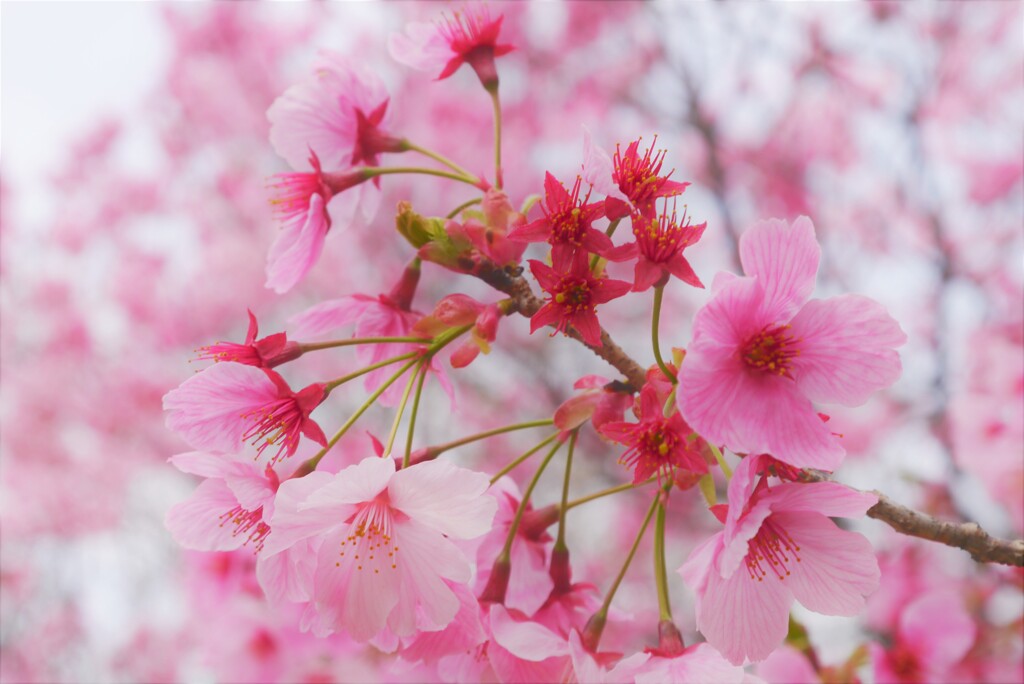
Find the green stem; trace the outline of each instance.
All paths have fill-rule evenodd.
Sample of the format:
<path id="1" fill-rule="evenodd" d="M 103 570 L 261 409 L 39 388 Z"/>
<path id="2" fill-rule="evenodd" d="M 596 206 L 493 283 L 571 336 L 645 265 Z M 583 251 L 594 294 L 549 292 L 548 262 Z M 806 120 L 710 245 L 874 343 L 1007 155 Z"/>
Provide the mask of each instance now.
<path id="1" fill-rule="evenodd" d="M 454 219 L 458 214 L 469 207 L 482 202 L 482 198 L 475 198 L 459 205 L 448 214 L 447 214 L 446 218 L 450 219 Z"/>
<path id="2" fill-rule="evenodd" d="M 610 223 L 606 231 L 606 235 L 610 237 L 614 234 L 621 220 L 622 219 L 616 219 Z M 590 270 L 593 271 L 602 257 L 596 254 L 591 257 L 590 266 Z"/>
<path id="3" fill-rule="evenodd" d="M 668 587 L 665 554 L 665 536 L 666 508 L 659 495 L 658 499 L 659 503 L 655 520 L 654 555 L 654 573 L 659 607 L 660 619 L 671 621 L 672 619 Z"/>
<path id="4" fill-rule="evenodd" d="M 434 169 L 414 167 L 368 167 L 364 169 L 367 178 L 371 178 L 384 175 L 401 174 L 415 174 L 430 175 L 449 179 L 465 183 L 478 188 L 480 181 L 474 176 L 465 175 Z"/>
<path id="5" fill-rule="evenodd" d="M 390 455 L 405 408 L 415 382 L 420 375 L 425 373 L 425 368 L 426 358 L 420 360 L 419 365 L 414 373 L 410 375 L 402 395 L 383 453 L 383 457 L 391 456 Z"/>
<path id="6" fill-rule="evenodd" d="M 475 178 L 475 175 L 448 158 L 438 153 L 431 150 L 412 143 L 408 141 L 404 141 L 404 145 L 407 150 L 414 151 L 435 160 L 462 175 Z"/>
<path id="7" fill-rule="evenodd" d="M 416 337 L 368 337 L 366 338 L 355 338 L 317 343 L 301 343 L 298 345 L 303 353 L 331 348 L 351 346 L 366 344 L 391 343 L 417 343 L 428 344 L 432 341 L 430 338 Z"/>
<path id="8" fill-rule="evenodd" d="M 413 403 L 408 431 L 405 453 L 403 459 L 403 468 L 408 467 L 411 455 L 414 433 L 421 397 L 423 387 L 426 376 L 426 367 L 424 366 L 421 371 Z"/>
<path id="9" fill-rule="evenodd" d="M 510 472 L 535 453 L 554 440 L 558 437 L 559 433 L 554 433 L 518 457 L 509 464 L 496 473 L 489 481 L 492 485 L 502 477 Z"/>
<path id="10" fill-rule="evenodd" d="M 553 419 L 539 420 L 515 424 L 501 427 L 478 433 L 430 448 L 431 457 L 435 457 L 446 451 L 477 441 L 493 436 L 518 430 L 553 425 Z"/>
<path id="11" fill-rule="evenodd" d="M 728 480 L 732 478 L 732 471 L 725 459 L 724 456 L 717 446 L 709 443 L 708 445 L 712 451 L 719 465 Z"/>
<path id="12" fill-rule="evenodd" d="M 566 503 L 567 509 L 571 509 L 579 505 L 601 498 L 621 492 L 639 488 L 657 481 L 657 477 L 653 477 L 641 483 L 627 483 L 593 493 Z"/>
<path id="13" fill-rule="evenodd" d="M 540 464 L 523 495 L 508 533 L 503 549 L 497 558 L 495 563 L 510 562 L 511 549 L 518 527 L 525 512 L 526 507 L 529 503 L 532 493 L 545 469 L 553 457 L 561 447 L 562 443 L 558 442 L 551 449 Z"/>
<path id="14" fill-rule="evenodd" d="M 497 85 L 492 88 L 488 88 L 491 96 L 493 108 L 494 132 L 495 177 L 495 188 L 500 190 L 502 186 L 502 162 L 501 158 L 502 136 L 502 119 L 500 102 Z"/>
<path id="15" fill-rule="evenodd" d="M 556 542 L 554 548 L 560 550 L 568 549 L 565 543 L 565 522 L 567 511 L 567 506 L 573 456 L 579 432 L 578 427 L 572 434 L 568 447 L 560 508 L 559 511 L 559 525 Z"/>
<path id="16" fill-rule="evenodd" d="M 314 471 L 320 461 L 351 427 L 365 411 L 369 409 L 384 392 L 408 370 L 420 360 L 413 358 L 379 387 L 371 395 L 343 425 L 320 451 L 300 466 L 291 477 L 301 476 Z"/>
<path id="17" fill-rule="evenodd" d="M 659 331 L 660 313 L 663 295 L 664 286 L 656 286 L 654 293 L 654 300 L 652 322 L 652 341 L 654 356 L 659 367 L 666 377 L 674 384 L 677 382 L 677 378 L 670 370 L 663 360 L 660 349 L 659 336 Z"/>
<path id="18" fill-rule="evenodd" d="M 626 573 L 637 550 L 645 532 L 659 504 L 661 495 L 659 494 L 652 502 L 638 533 L 620 571 L 609 590 L 601 607 L 595 615 L 600 615 L 602 620 L 606 619 L 611 603 Z"/>
<path id="19" fill-rule="evenodd" d="M 401 361 L 420 356 L 422 351 L 414 351 L 384 360 L 363 368 L 357 371 L 327 383 L 325 386 L 325 392 L 328 393 L 337 387 L 351 380 L 359 377 L 382 367 Z"/>

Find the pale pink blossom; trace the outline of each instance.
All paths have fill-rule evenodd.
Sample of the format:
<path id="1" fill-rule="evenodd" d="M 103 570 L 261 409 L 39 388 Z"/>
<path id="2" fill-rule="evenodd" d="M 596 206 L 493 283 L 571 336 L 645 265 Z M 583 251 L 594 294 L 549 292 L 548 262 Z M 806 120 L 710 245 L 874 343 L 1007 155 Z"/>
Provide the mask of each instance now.
<path id="1" fill-rule="evenodd" d="M 695 315 L 694 333 L 679 375 L 678 405 L 686 421 L 711 444 L 723 444 L 737 453 L 768 453 L 793 466 L 834 470 L 846 452 L 819 416 L 810 402 L 832 402 L 854 407 L 866 401 L 872 392 L 886 387 L 898 378 L 902 366 L 894 348 L 906 342 L 906 335 L 880 304 L 859 295 L 844 295 L 824 300 L 808 300 L 814 286 L 820 252 L 810 220 L 802 216 L 791 225 L 779 220 L 763 221 L 744 234 L 740 242 L 741 260 L 747 277 L 718 276 L 713 299 Z"/>
<path id="2" fill-rule="evenodd" d="M 269 185 L 271 193 L 270 201 L 276 219 L 281 225 L 281 231 L 268 252 L 265 286 L 280 294 L 288 291 L 304 278 L 320 257 L 328 231 L 336 224 L 345 227 L 368 223 L 376 213 L 380 192 L 376 185 L 363 183 L 369 177 L 361 170 L 325 174 L 315 153 L 311 151 L 309 161 L 312 171 L 277 174 Z"/>
<path id="3" fill-rule="evenodd" d="M 441 461 L 421 463 L 396 472 L 394 459 L 371 457 L 341 471 L 302 500 L 288 499 L 293 505 L 278 504 L 272 523 L 274 532 L 264 550 L 270 556 L 311 538 L 321 538 L 309 589 L 308 622 L 317 634 L 341 630 L 364 642 L 386 630 L 398 637 L 409 637 L 420 631 L 439 631 L 455 619 L 460 602 L 448 583 L 466 584 L 471 578 L 471 564 L 451 539 L 471 539 L 488 532 L 497 504 L 487 493 L 488 477 Z M 283 483 L 282 492 L 294 485 Z"/>
<path id="4" fill-rule="evenodd" d="M 633 681 L 637 684 L 660 684 L 664 682 L 671 682 L 675 684 L 702 684 L 706 682 L 713 682 L 717 684 L 753 684 L 756 680 L 745 673 L 743 669 L 729 662 L 709 643 L 698 643 L 685 648 L 681 653 L 671 656 L 660 655 L 655 652 L 650 659 L 640 665 Z"/>
<path id="5" fill-rule="evenodd" d="M 729 505 L 713 509 L 725 523 L 725 529 L 699 545 L 679 571 L 696 596 L 697 626 L 710 643 L 734 664 L 765 659 L 786 637 L 791 604 L 795 599 L 810 610 L 829 615 L 855 616 L 863 610 L 866 597 L 878 587 L 880 572 L 871 545 L 862 535 L 839 529 L 829 516 L 860 517 L 878 501 L 875 495 L 856 492 L 836 483 L 785 483 L 768 486 L 767 477 L 758 478 L 763 459 L 758 456 L 745 458 L 735 472 L 728 488 Z"/>
<path id="6" fill-rule="evenodd" d="M 274 371 L 236 363 L 219 363 L 197 373 L 163 397 L 163 408 L 168 411 L 166 422 L 168 428 L 178 432 L 193 448 L 234 454 L 248 441 L 258 446 L 258 455 L 269 449 L 273 453 L 271 463 L 296 452 L 301 435 L 326 446 L 326 436 L 309 414 L 327 397 L 323 383 L 315 383 L 298 392 L 292 391 L 285 380 Z"/>
<path id="7" fill-rule="evenodd" d="M 574 382 L 573 388 L 582 391 L 561 404 L 554 414 L 554 425 L 563 431 L 569 431 L 590 420 L 595 429 L 599 429 L 604 423 L 621 421 L 625 411 L 631 407 L 633 400 L 627 386 L 618 381 L 612 381 L 599 375 L 587 375 Z"/>
<path id="8" fill-rule="evenodd" d="M 962 596 L 943 590 L 937 590 L 919 598 L 907 606 L 900 615 L 898 629 L 893 645 L 887 649 L 876 643 L 870 645 L 876 683 L 894 684 L 911 683 L 938 684 L 949 681 L 952 668 L 966 656 L 974 642 L 977 630 L 974 621 L 964 608 Z"/>
<path id="9" fill-rule="evenodd" d="M 230 551 L 251 543 L 256 550 L 260 549 L 270 531 L 269 521 L 273 513 L 273 502 L 280 480 L 271 466 L 259 466 L 250 459 L 219 454 L 190 452 L 172 456 L 169 461 L 183 472 L 206 478 L 187 500 L 172 507 L 166 515 L 166 526 L 175 540 L 185 548 L 207 551 Z"/>
<path id="10" fill-rule="evenodd" d="M 388 92 L 378 76 L 358 63 L 335 53 L 321 52 L 313 66 L 313 73 L 305 80 L 292 86 L 276 99 L 266 113 L 271 124 L 269 137 L 274 150 L 296 170 L 304 168 L 312 150 L 325 169 L 336 171 L 363 164 L 376 167 L 380 153 L 402 151 L 402 142 L 389 134 Z"/>
<path id="11" fill-rule="evenodd" d="M 607 668 L 609 658 L 605 657 L 600 660 L 583 646 L 581 636 L 575 629 L 568 634 L 568 644 L 572 668 L 576 681 L 582 684 L 608 684 L 631 683 L 638 680 L 637 675 L 646 670 L 645 666 L 651 658 L 650 654 L 641 652 L 619 660 Z M 654 681 L 678 681 L 673 678 L 654 679 Z"/>
<path id="12" fill-rule="evenodd" d="M 498 81 L 494 59 L 512 51 L 514 46 L 497 43 L 503 16 L 492 19 L 486 4 L 472 3 L 435 23 L 412 23 L 407 26 L 405 34 L 391 34 L 388 43 L 389 52 L 394 59 L 415 69 L 430 72 L 438 72 L 437 80 L 444 79 L 455 73 L 462 64 L 470 64 L 485 87 L 494 87 Z"/>

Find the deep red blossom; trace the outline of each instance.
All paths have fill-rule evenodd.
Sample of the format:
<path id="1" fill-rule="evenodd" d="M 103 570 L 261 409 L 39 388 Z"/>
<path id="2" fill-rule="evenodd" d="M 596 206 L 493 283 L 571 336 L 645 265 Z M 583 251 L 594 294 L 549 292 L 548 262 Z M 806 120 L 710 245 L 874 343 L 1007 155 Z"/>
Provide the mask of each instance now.
<path id="1" fill-rule="evenodd" d="M 642 138 L 629 144 L 624 154 L 618 144 L 612 158 L 602 149 L 592 143 L 589 132 L 585 132 L 584 149 L 585 159 L 583 177 L 608 196 L 605 201 L 607 217 L 611 220 L 624 218 L 634 211 L 648 217 L 656 216 L 655 200 L 680 195 L 690 183 L 670 181 L 671 171 L 662 177 L 661 172 L 666 153 L 664 149 L 656 152 L 652 144 L 641 156 L 639 149 Z"/>
<path id="2" fill-rule="evenodd" d="M 582 179 L 578 175 L 570 191 L 550 173 L 545 174 L 545 198 L 542 205 L 543 217 L 526 225 L 515 228 L 509 233 L 510 239 L 525 242 L 538 242 L 547 241 L 552 247 L 553 252 L 563 252 L 569 254 L 581 249 L 607 257 L 613 248 L 612 240 L 603 232 L 593 227 L 592 222 L 604 215 L 604 206 L 603 202 L 589 203 L 590 190 L 581 201 L 580 195 Z"/>
<path id="3" fill-rule="evenodd" d="M 271 368 L 299 357 L 303 352 L 296 342 L 287 340 L 287 333 L 277 333 L 257 340 L 258 326 L 256 318 L 250 309 L 248 313 L 249 319 L 248 331 L 244 343 L 219 342 L 213 345 L 198 348 L 200 360 L 212 360 L 216 362 L 232 362 L 264 368 Z"/>
<path id="4" fill-rule="evenodd" d="M 702 439 L 689 439 L 694 432 L 675 409 L 670 417 L 665 417 L 663 408 L 665 399 L 660 397 L 655 385 L 649 384 L 640 393 L 638 423 L 623 422 L 605 423 L 599 429 L 600 433 L 609 439 L 628 447 L 618 462 L 634 469 L 634 482 L 640 482 L 655 474 L 668 475 L 675 467 L 701 474 L 708 472 L 708 466 L 700 451 Z"/>
<path id="5" fill-rule="evenodd" d="M 537 260 L 529 260 L 532 273 L 542 288 L 550 295 L 550 300 L 531 317 L 531 333 L 544 326 L 553 325 L 557 332 L 566 332 L 570 327 L 576 329 L 585 343 L 598 347 L 602 346 L 600 325 L 596 313 L 597 305 L 621 297 L 629 291 L 631 285 L 624 281 L 596 277 L 591 270 L 587 253 L 580 251 L 570 256 L 563 253 L 553 255 L 553 268 Z"/>
<path id="6" fill-rule="evenodd" d="M 664 284 L 673 275 L 690 285 L 700 288 L 704 286 L 682 253 L 687 247 L 699 241 L 706 227 L 706 222 L 691 226 L 685 210 L 680 220 L 674 208 L 669 215 L 667 205 L 659 217 L 650 216 L 634 211 L 632 215 L 632 229 L 637 241 L 618 249 L 619 253 L 638 258 L 635 266 L 633 291 L 644 291 L 657 284 Z"/>

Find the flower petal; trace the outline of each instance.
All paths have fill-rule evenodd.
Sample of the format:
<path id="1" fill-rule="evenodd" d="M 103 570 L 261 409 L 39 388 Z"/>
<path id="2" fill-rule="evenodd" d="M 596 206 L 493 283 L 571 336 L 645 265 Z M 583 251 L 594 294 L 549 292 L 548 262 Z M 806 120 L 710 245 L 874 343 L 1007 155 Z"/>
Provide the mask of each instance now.
<path id="1" fill-rule="evenodd" d="M 304 278 L 321 254 L 328 226 L 323 197 L 318 194 L 313 194 L 310 199 L 309 208 L 304 221 L 300 219 L 291 221 L 283 227 L 281 232 L 270 248 L 266 272 L 267 276 L 265 286 L 280 294 L 288 291 Z"/>
<path id="2" fill-rule="evenodd" d="M 810 300 L 792 319 L 790 333 L 799 340 L 800 354 L 792 359 L 792 373 L 801 391 L 812 401 L 856 406 L 864 403 L 874 391 L 887 387 L 897 380 L 901 372 L 900 358 L 893 348 L 904 344 L 907 338 L 899 325 L 878 302 L 858 295 L 844 295 L 824 300 Z"/>
<path id="3" fill-rule="evenodd" d="M 224 515 L 236 507 L 238 503 L 230 489 L 220 479 L 208 479 L 201 483 L 189 499 L 172 507 L 166 515 L 165 524 L 175 541 L 185 548 L 206 551 L 227 551 L 240 548 L 247 539 L 247 535 L 235 533 L 237 528 L 229 523 L 224 524 Z"/>
<path id="4" fill-rule="evenodd" d="M 475 538 L 489 531 L 498 505 L 493 497 L 486 493 L 489 487 L 489 479 L 485 474 L 454 466 L 445 460 L 435 460 L 414 465 L 403 469 L 394 474 L 388 486 L 388 491 L 392 507 L 448 536 L 465 539 Z"/>
<path id="5" fill-rule="evenodd" d="M 828 615 L 855 616 L 865 608 L 865 598 L 878 588 L 880 573 L 877 560 L 870 542 L 862 535 L 842 530 L 824 515 L 802 512 L 774 514 L 772 518 L 795 542 L 799 561 L 787 564 L 791 573 L 784 581 L 800 603 L 810 610 Z M 763 583 L 776 583 L 777 579 L 769 572 Z"/>
<path id="6" fill-rule="evenodd" d="M 763 288 L 766 296 L 762 306 L 762 313 L 769 320 L 775 322 L 787 322 L 808 299 L 813 291 L 820 257 L 820 248 L 816 239 L 813 225 L 807 217 L 801 216 L 790 226 L 785 221 L 777 219 L 762 221 L 742 235 L 739 245 L 740 256 L 745 274 L 756 278 Z"/>

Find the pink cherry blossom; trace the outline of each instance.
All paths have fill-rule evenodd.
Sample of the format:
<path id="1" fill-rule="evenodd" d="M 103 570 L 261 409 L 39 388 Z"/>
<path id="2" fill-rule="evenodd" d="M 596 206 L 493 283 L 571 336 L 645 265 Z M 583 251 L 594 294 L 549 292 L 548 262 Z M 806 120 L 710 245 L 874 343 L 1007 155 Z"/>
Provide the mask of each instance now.
<path id="1" fill-rule="evenodd" d="M 938 590 L 920 597 L 907 606 L 901 614 L 894 644 L 888 650 L 876 643 L 870 644 L 876 682 L 880 684 L 895 684 L 918 682 L 939 684 L 950 680 L 951 669 L 967 654 L 974 642 L 977 630 L 975 623 L 967 612 L 959 595 L 942 590 Z"/>
<path id="2" fill-rule="evenodd" d="M 321 538 L 309 589 L 311 626 L 318 632 L 343 631 L 364 642 L 386 629 L 398 637 L 408 637 L 420 631 L 438 631 L 451 623 L 459 609 L 459 600 L 447 583 L 465 584 L 471 579 L 471 565 L 451 539 L 472 539 L 488 532 L 497 504 L 487 493 L 488 477 L 441 461 L 421 463 L 396 472 L 394 459 L 371 457 L 341 471 L 301 501 L 278 505 L 272 522 L 274 532 L 264 550 L 267 555 L 276 554 L 313 537 Z M 282 484 L 282 492 L 291 487 L 291 481 Z"/>
<path id="3" fill-rule="evenodd" d="M 623 281 L 594 276 L 589 265 L 589 257 L 585 251 L 578 251 L 572 257 L 563 253 L 553 254 L 553 267 L 536 260 L 529 260 L 531 271 L 542 288 L 550 295 L 550 300 L 531 317 L 531 332 L 552 324 L 557 332 L 566 332 L 570 327 L 576 330 L 585 342 L 594 346 L 602 346 L 600 325 L 596 313 L 597 305 L 622 296 L 630 290 L 630 284 Z"/>
<path id="4" fill-rule="evenodd" d="M 828 518 L 834 516 L 861 517 L 878 499 L 873 495 L 856 492 L 836 483 L 785 483 L 769 486 L 767 478 L 757 479 L 762 457 L 746 457 L 735 472 L 728 488 L 729 505 L 717 508 L 717 515 L 724 515 L 725 529 L 699 545 L 679 571 L 696 596 L 697 626 L 710 643 L 734 664 L 766 658 L 786 637 L 790 606 L 795 599 L 812 611 L 832 615 L 854 616 L 864 609 L 865 597 L 878 587 L 880 572 L 871 545 L 862 535 L 842 530 Z"/>
<path id="5" fill-rule="evenodd" d="M 648 383 L 641 392 L 639 399 L 638 422 L 606 422 L 598 430 L 603 436 L 628 448 L 618 461 L 634 470 L 634 483 L 642 482 L 654 474 L 667 475 L 676 468 L 698 473 L 708 473 L 708 466 L 701 454 L 702 441 L 689 439 L 693 431 L 676 410 L 669 418 L 665 417 L 663 407 L 667 397 L 660 395 L 654 384 Z"/>
<path id="6" fill-rule="evenodd" d="M 681 684 L 701 684 L 705 682 L 714 682 L 718 684 L 753 684 L 759 680 L 746 674 L 742 668 L 730 663 L 709 643 L 698 643 L 683 649 L 681 653 L 670 656 L 653 653 L 649 660 L 639 666 L 633 681 L 637 684 L 658 684 L 662 682 L 671 682 Z"/>
<path id="7" fill-rule="evenodd" d="M 746 278 L 718 277 L 712 300 L 695 315 L 694 333 L 679 375 L 678 405 L 687 422 L 710 443 L 723 444 L 735 452 L 768 453 L 791 465 L 833 470 L 846 453 L 814 409 L 811 402 L 832 402 L 852 406 L 864 403 L 872 392 L 890 385 L 900 375 L 901 363 L 894 348 L 906 342 L 906 335 L 880 304 L 859 295 L 844 295 L 825 300 L 810 300 L 820 255 L 811 221 L 803 216 L 791 226 L 780 220 L 763 221 L 743 235 L 739 245 Z"/>
<path id="8" fill-rule="evenodd" d="M 198 348 L 200 360 L 211 359 L 217 362 L 232 362 L 265 368 L 270 368 L 295 359 L 302 355 L 302 351 L 296 342 L 287 340 L 287 333 L 277 333 L 257 340 L 258 326 L 255 315 L 249 310 L 249 327 L 244 343 L 219 342 L 213 345 Z"/>
<path id="9" fill-rule="evenodd" d="M 207 551 L 229 551 L 251 543 L 259 551 L 270 531 L 269 521 L 273 513 L 274 497 L 279 485 L 279 478 L 271 466 L 260 467 L 250 459 L 199 452 L 192 452 L 174 455 L 168 460 L 181 471 L 206 478 L 189 499 L 171 508 L 166 515 L 166 526 L 175 540 L 185 548 Z"/>
<path id="10" fill-rule="evenodd" d="M 389 50 L 394 59 L 418 70 L 438 73 L 437 79 L 442 80 L 453 74 L 462 64 L 470 64 L 485 87 L 491 88 L 497 85 L 497 75 L 494 59 L 512 51 L 514 46 L 497 43 L 503 16 L 491 19 L 487 4 L 473 3 L 434 24 L 414 23 L 407 26 L 406 34 L 391 34 L 388 44 Z"/>
<path id="11" fill-rule="evenodd" d="M 169 412 L 166 421 L 167 427 L 178 432 L 193 448 L 234 454 L 246 440 L 258 445 L 258 455 L 269 449 L 274 452 L 271 463 L 296 452 L 301 434 L 325 446 L 326 438 L 319 426 L 310 418 L 310 414 L 326 397 L 323 383 L 315 383 L 296 393 L 292 391 L 285 380 L 274 371 L 236 363 L 219 363 L 199 372 L 163 397 L 163 408 Z"/>
<path id="12" fill-rule="evenodd" d="M 281 231 L 268 252 L 266 287 L 280 293 L 288 291 L 304 278 L 320 257 L 328 231 L 336 224 L 345 227 L 369 222 L 375 214 L 379 203 L 379 189 L 373 184 L 363 184 L 368 177 L 362 170 L 325 174 L 315 152 L 310 151 L 309 163 L 313 172 L 295 172 L 276 175 L 269 187 L 272 195 L 270 201 L 276 218 L 281 224 Z M 355 192 L 345 192 L 352 188 L 356 188 Z"/>
<path id="13" fill-rule="evenodd" d="M 275 151 L 295 169 L 303 169 L 312 150 L 326 169 L 336 171 L 363 164 L 377 166 L 380 153 L 403 151 L 402 141 L 388 134 L 388 111 L 389 97 L 384 85 L 378 76 L 358 63 L 335 53 L 321 52 L 314 64 L 311 76 L 292 86 L 276 99 L 267 112 L 270 123 L 270 141 Z"/>
<path id="14" fill-rule="evenodd" d="M 611 239 L 603 232 L 593 227 L 593 222 L 604 215 L 604 207 L 602 202 L 589 203 L 590 192 L 581 199 L 580 192 L 582 179 L 577 177 L 571 192 L 549 172 L 545 174 L 545 198 L 541 206 L 544 215 L 533 222 L 514 229 L 508 234 L 511 239 L 524 242 L 538 242 L 547 241 L 552 247 L 552 252 L 559 252 L 562 258 L 580 249 L 603 256 L 609 255 L 614 248 Z"/>

